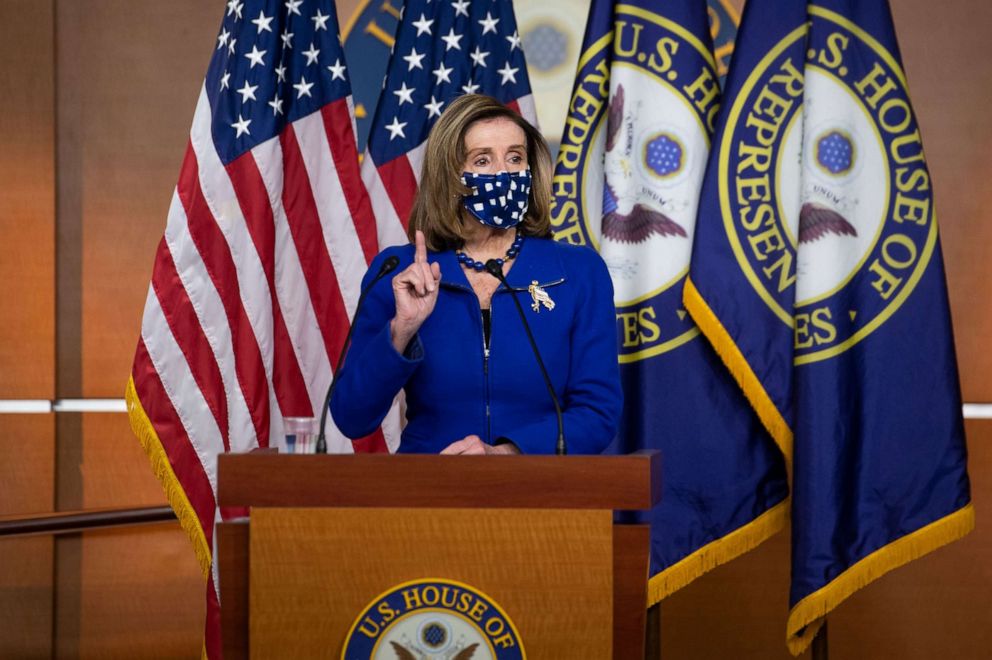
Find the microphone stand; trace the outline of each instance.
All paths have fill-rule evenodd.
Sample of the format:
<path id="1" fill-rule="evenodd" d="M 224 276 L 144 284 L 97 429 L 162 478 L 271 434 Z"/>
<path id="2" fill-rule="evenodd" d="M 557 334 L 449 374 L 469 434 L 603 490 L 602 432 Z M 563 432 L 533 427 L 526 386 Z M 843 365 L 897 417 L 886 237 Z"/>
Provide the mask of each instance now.
<path id="1" fill-rule="evenodd" d="M 495 277 L 506 287 L 509 292 L 523 324 L 525 331 L 543 377 L 556 412 L 558 435 L 557 435 L 555 455 L 567 455 L 567 446 L 565 441 L 561 406 L 548 373 L 545 366 L 523 310 L 517 298 L 516 293 L 508 283 L 503 272 L 502 267 L 496 259 L 490 259 L 485 264 L 485 270 Z"/>

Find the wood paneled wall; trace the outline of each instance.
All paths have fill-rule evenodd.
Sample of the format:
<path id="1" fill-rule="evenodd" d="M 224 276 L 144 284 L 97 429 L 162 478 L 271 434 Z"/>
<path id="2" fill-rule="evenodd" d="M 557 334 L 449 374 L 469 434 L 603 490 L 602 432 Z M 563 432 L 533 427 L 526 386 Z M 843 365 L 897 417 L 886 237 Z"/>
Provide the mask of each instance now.
<path id="1" fill-rule="evenodd" d="M 0 307 L 4 310 L 0 324 L 0 398 L 50 398 L 54 392 L 55 249 L 55 136 L 53 11 L 51 5 L 37 5 L 29 0 L 18 0 L 0 6 L 0 90 L 0 133 L 3 143 L 0 155 Z"/>
<path id="2" fill-rule="evenodd" d="M 992 188 L 986 184 L 992 177 L 992 159 L 988 156 L 992 140 L 992 122 L 988 113 L 992 105 L 992 60 L 983 55 L 992 25 L 992 4 L 956 0 L 948 2 L 928 2 L 924 0 L 891 0 L 913 104 L 918 116 L 935 191 L 937 212 L 946 267 L 964 400 L 976 402 L 992 402 L 992 356 L 984 346 L 992 335 L 992 262 L 989 258 L 992 232 Z"/>
<path id="3" fill-rule="evenodd" d="M 193 111 L 224 3 L 220 0 L 176 0 L 164 3 L 117 0 L 6 0 L 0 4 L 0 279 L 0 398 L 121 397 L 131 362 L 156 245 L 162 234 Z M 194 556 L 177 524 L 66 536 L 0 541 L 0 657 L 197 657 L 200 651 L 205 589 Z M 992 175 L 992 62 L 983 52 L 992 24 L 992 5 L 961 0 L 892 0 L 905 64 L 935 183 L 965 400 L 992 403 L 992 354 L 983 349 L 992 331 L 992 188 L 985 183 Z M 992 500 L 992 422 L 968 423 L 971 474 L 979 519 L 977 532 L 868 586 L 830 616 L 830 646 L 835 658 L 987 658 L 992 639 L 992 520 L 982 503 Z M 0 515 L 100 507 L 161 505 L 165 500 L 123 415 L 105 414 L 0 415 Z M 667 658 L 786 658 L 784 635 L 788 578 L 788 536 L 781 534 L 745 557 L 715 570 L 662 603 L 663 643 Z M 360 0 L 341 0 L 338 5 L 343 25 Z"/>

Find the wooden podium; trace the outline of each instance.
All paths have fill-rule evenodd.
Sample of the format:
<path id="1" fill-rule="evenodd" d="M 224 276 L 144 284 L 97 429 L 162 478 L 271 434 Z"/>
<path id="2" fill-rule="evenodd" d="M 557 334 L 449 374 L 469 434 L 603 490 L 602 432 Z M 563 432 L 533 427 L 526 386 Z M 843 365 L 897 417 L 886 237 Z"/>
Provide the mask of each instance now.
<path id="1" fill-rule="evenodd" d="M 613 511 L 650 509 L 660 498 L 660 455 L 653 451 L 621 456 L 580 456 L 286 455 L 263 453 L 219 456 L 218 501 L 220 507 L 251 507 L 251 517 L 218 524 L 217 539 L 225 659 L 244 657 L 341 658 L 344 641 L 363 612 L 387 591 L 418 580 L 436 580 L 470 587 L 488 597 L 506 615 L 529 659 L 644 658 L 649 542 L 648 526 L 613 524 Z M 387 623 L 369 618 L 366 629 Z"/>

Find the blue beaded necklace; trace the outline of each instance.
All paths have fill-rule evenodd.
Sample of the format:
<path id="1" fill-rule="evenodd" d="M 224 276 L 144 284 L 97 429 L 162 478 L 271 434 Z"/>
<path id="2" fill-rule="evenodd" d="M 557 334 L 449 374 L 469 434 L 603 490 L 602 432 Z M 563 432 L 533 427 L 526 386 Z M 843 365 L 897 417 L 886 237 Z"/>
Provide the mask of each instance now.
<path id="1" fill-rule="evenodd" d="M 485 270 L 485 263 L 475 260 L 459 249 L 455 253 L 458 262 L 467 268 L 473 269 L 478 272 Z M 496 259 L 497 263 L 502 267 L 506 262 L 515 258 L 520 251 L 524 238 L 523 234 L 518 233 L 513 243 L 506 253 L 505 258 Z"/>

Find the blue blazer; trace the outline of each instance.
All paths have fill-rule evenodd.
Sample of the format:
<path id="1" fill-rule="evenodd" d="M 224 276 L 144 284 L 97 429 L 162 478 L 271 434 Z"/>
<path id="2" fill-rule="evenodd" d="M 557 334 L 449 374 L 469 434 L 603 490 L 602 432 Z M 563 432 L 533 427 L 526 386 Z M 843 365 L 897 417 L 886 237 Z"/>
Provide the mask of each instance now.
<path id="1" fill-rule="evenodd" d="M 467 435 L 476 434 L 488 444 L 505 437 L 527 454 L 554 453 L 557 430 L 555 411 L 511 296 L 516 295 L 523 307 L 562 406 L 564 430 L 569 454 L 599 453 L 611 442 L 616 432 L 622 404 L 612 283 L 607 268 L 596 251 L 545 239 L 527 238 L 507 277 L 513 292 L 500 285 L 491 300 L 491 342 L 486 356 L 480 304 L 453 252 L 428 253 L 428 261 L 440 263 L 441 283 L 437 304 L 402 355 L 391 344 L 389 325 L 396 309 L 389 276 L 374 285 L 355 324 L 352 344 L 329 408 L 337 427 L 348 437 L 357 438 L 371 433 L 383 420 L 396 393 L 405 389 L 408 422 L 402 434 L 399 452 L 435 453 Z M 415 256 L 412 244 L 387 248 L 374 259 L 362 284 L 365 288 L 387 256 L 399 256 L 398 273 L 408 266 Z M 533 310 L 528 287 L 535 280 L 554 302 L 554 309 Z"/>

